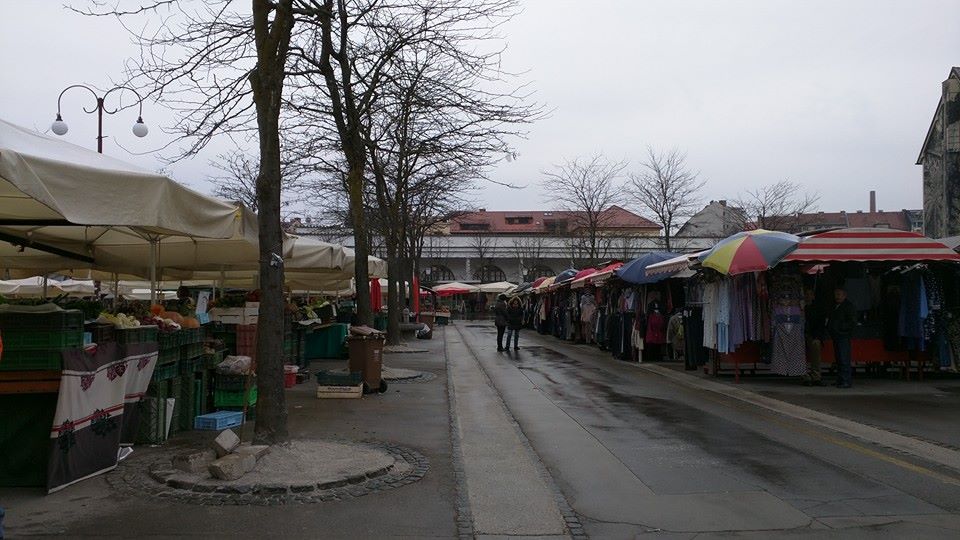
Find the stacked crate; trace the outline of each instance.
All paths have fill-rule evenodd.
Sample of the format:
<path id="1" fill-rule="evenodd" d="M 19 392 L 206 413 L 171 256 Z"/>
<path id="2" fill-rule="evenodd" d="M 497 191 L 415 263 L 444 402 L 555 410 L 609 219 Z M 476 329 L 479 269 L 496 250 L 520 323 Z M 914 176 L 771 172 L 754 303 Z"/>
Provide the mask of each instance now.
<path id="1" fill-rule="evenodd" d="M 0 313 L 0 335 L 3 341 L 3 351 L 0 357 L 0 371 L 47 370 L 62 370 L 62 351 L 82 347 L 83 343 L 84 323 L 82 312 L 77 309 L 44 313 Z"/>

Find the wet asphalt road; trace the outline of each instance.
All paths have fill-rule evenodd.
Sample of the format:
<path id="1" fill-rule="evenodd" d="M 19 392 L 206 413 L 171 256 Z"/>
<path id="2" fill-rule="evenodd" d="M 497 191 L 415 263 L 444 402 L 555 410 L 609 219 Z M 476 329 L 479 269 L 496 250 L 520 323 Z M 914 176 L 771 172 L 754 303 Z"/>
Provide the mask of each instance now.
<path id="1" fill-rule="evenodd" d="M 806 537 L 916 537 L 947 538 L 960 536 L 960 474 L 774 413 L 723 396 L 682 386 L 615 359 L 593 347 L 566 343 L 528 331 L 522 335 L 520 352 L 497 353 L 492 324 L 476 322 L 456 326 L 572 507 L 580 514 L 587 533 L 594 537 L 629 538 L 643 533 L 683 537 L 717 534 L 767 535 L 776 530 Z"/>

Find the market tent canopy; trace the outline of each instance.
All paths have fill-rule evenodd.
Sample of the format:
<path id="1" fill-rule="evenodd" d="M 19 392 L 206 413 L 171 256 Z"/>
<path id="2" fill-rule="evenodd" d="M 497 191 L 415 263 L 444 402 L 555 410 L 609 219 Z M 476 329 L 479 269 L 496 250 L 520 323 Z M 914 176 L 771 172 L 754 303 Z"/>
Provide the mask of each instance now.
<path id="1" fill-rule="evenodd" d="M 645 272 L 648 276 L 651 276 L 659 274 L 680 272 L 689 268 L 692 264 L 696 264 L 700 257 L 708 251 L 702 251 L 700 252 L 685 254 L 669 259 L 659 263 L 652 264 L 646 267 Z"/>
<path id="2" fill-rule="evenodd" d="M 669 260 L 675 259 L 680 256 L 676 253 L 664 252 L 652 252 L 643 255 L 622 265 L 615 273 L 620 279 L 628 283 L 640 285 L 654 283 L 670 277 L 675 273 L 680 271 L 680 269 L 673 270 L 652 275 L 648 275 L 646 271 L 649 266 Z"/>
<path id="3" fill-rule="evenodd" d="M 459 282 L 451 282 L 445 284 L 434 286 L 433 291 L 440 296 L 449 296 L 459 294 L 463 294 L 479 292 L 479 287 Z"/>
<path id="4" fill-rule="evenodd" d="M 566 270 L 565 270 L 556 276 L 554 284 L 560 284 L 572 280 L 576 275 L 579 270 L 571 268 Z"/>
<path id="5" fill-rule="evenodd" d="M 576 274 L 570 284 L 571 289 L 576 289 L 584 287 L 587 283 L 587 279 L 592 275 L 597 273 L 599 271 L 595 268 L 588 268 L 580 271 Z"/>
<path id="6" fill-rule="evenodd" d="M 485 293 L 505 293 L 516 288 L 516 284 L 504 281 L 500 282 L 481 284 L 478 287 L 479 291 Z"/>
<path id="7" fill-rule="evenodd" d="M 538 294 L 545 292 L 549 287 L 553 285 L 556 279 L 556 275 L 551 277 L 547 277 L 542 280 L 539 284 L 534 287 L 534 292 Z"/>
<path id="8" fill-rule="evenodd" d="M 38 296 L 43 294 L 44 285 L 42 277 L 30 277 L 21 279 L 9 280 L 0 280 L 0 295 L 19 296 Z M 56 286 L 56 281 L 52 280 L 48 280 L 47 288 L 48 295 L 52 292 L 55 296 L 59 290 Z"/>
<path id="9" fill-rule="evenodd" d="M 235 205 L 193 191 L 164 176 L 150 172 L 111 157 L 0 120 L 0 241 L 0 258 L 6 268 L 45 270 L 88 267 L 98 263 L 98 247 L 127 244 L 148 244 L 169 236 L 187 236 L 209 238 L 229 238 L 235 233 L 239 215 Z M 145 260 L 130 260 L 142 276 L 149 263 Z M 21 251 L 10 243 L 31 248 Z"/>
<path id="10" fill-rule="evenodd" d="M 837 261 L 960 261 L 960 255 L 943 243 L 914 232 L 893 230 L 884 228 L 850 228 L 825 232 L 803 238 L 796 250 L 786 257 L 784 261 L 805 261 L 826 262 Z"/>

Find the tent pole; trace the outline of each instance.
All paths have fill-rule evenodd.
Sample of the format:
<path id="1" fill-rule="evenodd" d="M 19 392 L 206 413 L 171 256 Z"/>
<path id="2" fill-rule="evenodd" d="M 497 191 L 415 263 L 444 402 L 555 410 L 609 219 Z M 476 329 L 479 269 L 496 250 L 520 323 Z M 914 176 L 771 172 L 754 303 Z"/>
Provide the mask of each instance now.
<path id="1" fill-rule="evenodd" d="M 47 298 L 48 284 L 48 279 L 47 275 L 43 275 L 42 286 L 42 298 L 45 299 Z"/>
<path id="2" fill-rule="evenodd" d="M 152 238 L 150 240 L 150 269 L 151 291 L 151 305 L 157 304 L 157 250 L 157 240 Z"/>
<path id="3" fill-rule="evenodd" d="M 113 273 L 114 291 L 113 308 L 116 310 L 119 304 L 119 278 L 118 273 L 115 272 Z"/>

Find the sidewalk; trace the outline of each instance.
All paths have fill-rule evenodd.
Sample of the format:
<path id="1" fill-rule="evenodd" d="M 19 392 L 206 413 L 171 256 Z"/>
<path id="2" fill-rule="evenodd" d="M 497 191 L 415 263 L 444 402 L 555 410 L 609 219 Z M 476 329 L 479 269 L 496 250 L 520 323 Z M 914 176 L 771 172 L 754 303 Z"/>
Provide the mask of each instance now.
<path id="1" fill-rule="evenodd" d="M 832 379 L 825 375 L 823 387 L 806 387 L 796 378 L 767 375 L 741 375 L 740 383 L 735 383 L 732 375 L 724 374 L 717 377 L 699 371 L 685 371 L 682 363 L 669 363 L 651 362 L 642 366 L 657 366 L 700 379 L 719 383 L 799 406 L 911 437 L 960 451 L 960 430 L 956 427 L 960 414 L 960 376 L 949 374 L 928 374 L 923 382 L 915 380 L 906 381 L 895 377 L 892 373 L 886 378 L 856 374 L 853 388 L 841 390 L 830 385 Z"/>
<path id="2" fill-rule="evenodd" d="M 257 504 L 212 506 L 144 493 L 121 485 L 137 464 L 148 462 L 177 445 L 203 436 L 195 431 L 178 436 L 161 448 L 136 447 L 135 453 L 115 471 L 82 482 L 50 496 L 38 489 L 0 488 L 0 503 L 6 510 L 5 526 L 8 537 L 157 537 L 190 536 L 209 538 L 245 537 L 324 538 L 456 536 L 456 486 L 452 465 L 443 340 L 417 342 L 430 352 L 385 356 L 388 366 L 436 374 L 427 380 L 391 385 L 385 394 L 366 396 L 362 399 L 322 400 L 315 398 L 315 382 L 298 385 L 286 392 L 291 439 L 309 441 L 361 442 L 373 446 L 410 449 L 429 463 L 425 474 L 412 483 L 398 487 L 356 490 L 365 484 L 343 486 L 339 501 L 301 503 L 288 502 L 275 506 Z M 311 368 L 341 367 L 344 361 L 316 362 Z M 249 440 L 253 422 L 248 422 L 244 440 Z"/>

